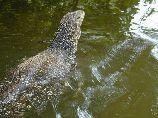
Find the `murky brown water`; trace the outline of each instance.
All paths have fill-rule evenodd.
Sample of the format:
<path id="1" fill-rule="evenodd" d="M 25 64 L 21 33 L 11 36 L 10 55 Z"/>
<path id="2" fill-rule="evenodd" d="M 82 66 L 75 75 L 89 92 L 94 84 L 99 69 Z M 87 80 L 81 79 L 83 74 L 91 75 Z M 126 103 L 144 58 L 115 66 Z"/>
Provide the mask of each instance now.
<path id="1" fill-rule="evenodd" d="M 66 92 L 58 106 L 58 110 L 55 112 L 50 104 L 47 109 L 47 110 L 38 115 L 32 112 L 27 113 L 23 116 L 27 118 L 52 118 L 56 116 L 59 118 L 106 118 L 104 117 L 113 118 L 158 118 L 158 44 L 158 0 L 132 0 L 128 1 L 118 0 L 109 1 L 105 2 L 100 0 L 96 1 L 92 0 L 84 1 L 70 1 L 62 2 L 61 0 L 57 1 L 41 0 L 37 1 L 29 0 L 25 2 L 13 0 L 1 0 L 0 3 L 0 72 L 1 81 L 6 75 L 6 73 L 20 63 L 22 58 L 27 58 L 32 56 L 45 49 L 50 43 L 54 33 L 58 26 L 60 20 L 64 14 L 75 9 L 84 9 L 86 15 L 82 27 L 82 35 L 79 41 L 77 56 L 77 63 L 78 63 L 76 75 L 72 79 L 72 87 L 76 86 L 76 80 L 79 85 L 82 81 L 82 86 L 80 92 L 76 89 L 70 89 Z"/>

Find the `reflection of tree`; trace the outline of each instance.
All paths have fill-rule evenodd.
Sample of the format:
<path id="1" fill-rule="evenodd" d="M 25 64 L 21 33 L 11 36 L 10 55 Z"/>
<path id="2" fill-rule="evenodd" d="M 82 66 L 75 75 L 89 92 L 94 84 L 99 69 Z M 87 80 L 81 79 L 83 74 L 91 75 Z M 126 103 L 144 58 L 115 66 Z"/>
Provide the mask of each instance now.
<path id="1" fill-rule="evenodd" d="M 90 28 L 90 30 L 94 30 L 95 32 L 99 32 L 96 34 L 89 34 L 92 35 L 98 36 L 97 35 L 101 36 L 105 36 L 109 42 L 113 42 L 111 40 L 115 41 L 119 41 L 120 39 L 124 40 L 128 31 L 132 17 L 132 15 L 136 13 L 136 9 L 134 7 L 137 3 L 138 5 L 138 0 L 132 0 L 128 1 L 118 0 L 85 0 L 87 1 L 82 0 L 81 2 L 80 0 L 80 5 L 82 5 L 85 9 L 86 12 L 89 16 L 89 18 L 87 18 L 87 23 L 88 21 L 90 25 L 86 24 L 87 29 Z M 98 33 L 100 32 L 100 34 Z M 94 20 L 91 20 L 92 19 Z"/>
<path id="2" fill-rule="evenodd" d="M 6 29 L 11 30 L 12 34 L 15 30 L 15 34 L 16 33 L 20 31 L 22 33 L 30 33 L 33 31 L 26 31 L 29 30 L 33 30 L 34 35 L 38 34 L 38 35 L 42 32 L 46 35 L 50 34 L 49 30 L 53 33 L 57 27 L 59 22 L 61 18 L 66 12 L 76 9 L 77 3 L 78 5 L 78 0 L 70 0 L 66 1 L 62 0 L 3 0 L 1 1 L 0 2 L 1 6 L 0 7 L 1 14 L 0 16 L 0 20 L 6 28 L 3 29 Z M 29 25 L 31 27 L 28 27 L 28 23 Z M 6 31 L 9 32 L 11 31 Z"/>
<path id="3" fill-rule="evenodd" d="M 5 30 L 4 32 L 19 33 L 30 35 L 39 36 L 41 32 L 42 34 L 42 36 L 47 36 L 53 33 L 56 29 L 61 18 L 66 12 L 71 11 L 71 9 L 75 9 L 78 3 L 78 0 L 70 0 L 66 1 L 58 0 L 3 0 L 1 1 L 0 2 L 1 6 L 0 7 L 1 11 L 0 20 L 3 25 L 2 29 L 6 29 Z M 0 33 L 4 34 L 1 32 L 0 32 Z"/>
<path id="4" fill-rule="evenodd" d="M 29 14 L 33 13 L 40 12 L 43 14 L 50 15 L 52 15 L 57 9 L 62 8 L 62 9 L 59 13 L 63 12 L 69 9 L 71 9 L 73 3 L 73 7 L 77 6 L 78 0 L 73 0 L 73 2 L 71 2 L 71 0 L 66 1 L 58 0 L 3 0 L 1 1 L 0 2 L 0 8 L 2 12 L 1 13 L 3 18 L 4 13 L 6 15 L 11 14 L 15 16 L 18 13 L 23 13 L 21 14 L 27 13 L 31 13 Z"/>
<path id="5" fill-rule="evenodd" d="M 52 23 L 56 28 L 57 26 L 57 22 L 55 21 L 59 21 L 59 20 L 65 12 L 77 9 L 78 4 L 84 8 L 85 8 L 85 11 L 88 8 L 95 8 L 99 9 L 97 11 L 103 11 L 110 6 L 115 6 L 121 9 L 122 10 L 128 9 L 132 4 L 137 3 L 138 0 L 134 0 L 126 1 L 121 0 L 121 2 L 118 0 L 85 0 L 66 0 L 68 1 L 60 0 L 1 0 L 0 3 L 1 17 L 1 22 L 5 22 L 4 23 L 6 26 L 9 25 L 9 27 L 13 27 L 13 25 L 16 25 L 17 19 L 17 18 L 20 14 L 24 15 L 25 14 L 33 20 L 35 17 L 36 22 L 40 21 L 41 19 L 45 19 L 49 17 L 49 19 L 53 17 L 54 18 L 50 20 L 52 21 L 45 21 L 50 23 L 47 23 L 41 22 L 37 25 L 47 25 Z M 107 11 L 109 12 L 113 11 L 111 10 Z M 95 12 L 97 12 L 96 11 L 92 11 Z M 30 24 L 32 23 L 30 22 L 29 22 Z M 25 25 L 22 26 L 25 27 Z M 40 20 L 39 18 L 40 16 Z"/>

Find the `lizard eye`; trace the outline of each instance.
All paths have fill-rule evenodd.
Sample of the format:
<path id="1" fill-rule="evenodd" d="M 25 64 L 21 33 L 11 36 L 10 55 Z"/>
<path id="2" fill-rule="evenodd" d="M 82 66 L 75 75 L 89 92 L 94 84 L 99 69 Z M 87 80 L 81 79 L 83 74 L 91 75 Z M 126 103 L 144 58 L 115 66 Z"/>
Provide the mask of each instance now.
<path id="1" fill-rule="evenodd" d="M 77 19 L 80 19 L 80 16 L 78 16 Z"/>

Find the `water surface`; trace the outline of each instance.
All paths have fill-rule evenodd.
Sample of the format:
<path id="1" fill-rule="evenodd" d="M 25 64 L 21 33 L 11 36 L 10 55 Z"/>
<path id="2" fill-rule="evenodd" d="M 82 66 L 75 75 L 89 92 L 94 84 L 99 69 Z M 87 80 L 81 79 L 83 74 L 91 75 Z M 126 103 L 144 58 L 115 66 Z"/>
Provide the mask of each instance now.
<path id="1" fill-rule="evenodd" d="M 92 0 L 85 1 L 71 0 L 64 2 L 61 0 L 57 1 L 41 0 L 37 1 L 29 0 L 25 1 L 7 0 L 9 1 L 3 0 L 0 3 L 0 58 L 0 73 L 1 81 L 5 78 L 7 73 L 25 58 L 28 58 L 45 49 L 50 43 L 63 15 L 69 11 L 72 11 L 76 9 L 84 9 L 86 15 L 82 27 L 82 35 L 79 41 L 77 55 L 77 71 L 69 84 L 71 85 L 70 89 L 66 92 L 58 106 L 58 110 L 54 111 L 52 106 L 48 105 L 47 109 L 38 115 L 32 111 L 23 115 L 27 118 L 50 118 L 54 117 L 71 118 L 106 118 L 104 117 L 113 118 L 158 118 L 158 37 L 158 0 L 132 0 L 128 1 L 116 0 L 112 1 L 108 0 L 105 2 L 100 0 L 96 1 Z M 82 84 L 80 91 L 74 86 Z"/>

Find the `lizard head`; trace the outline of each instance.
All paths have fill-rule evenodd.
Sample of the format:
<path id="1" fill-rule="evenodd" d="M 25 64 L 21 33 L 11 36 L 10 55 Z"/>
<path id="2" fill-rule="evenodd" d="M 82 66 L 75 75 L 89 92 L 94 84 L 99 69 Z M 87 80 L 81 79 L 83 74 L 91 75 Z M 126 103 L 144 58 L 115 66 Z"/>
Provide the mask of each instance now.
<path id="1" fill-rule="evenodd" d="M 65 15 L 63 17 L 60 22 L 60 24 L 56 33 L 55 34 L 55 38 L 53 44 L 52 42 L 52 47 L 61 48 L 65 50 L 73 50 L 74 53 L 77 49 L 77 47 L 78 39 L 79 39 L 81 34 L 81 30 L 80 28 L 82 24 L 85 14 L 86 13 L 82 10 L 76 10 L 78 11 L 70 12 L 69 12 Z"/>

